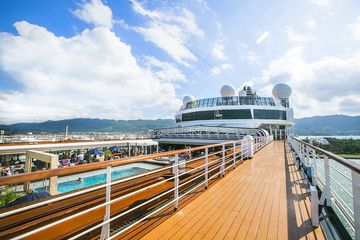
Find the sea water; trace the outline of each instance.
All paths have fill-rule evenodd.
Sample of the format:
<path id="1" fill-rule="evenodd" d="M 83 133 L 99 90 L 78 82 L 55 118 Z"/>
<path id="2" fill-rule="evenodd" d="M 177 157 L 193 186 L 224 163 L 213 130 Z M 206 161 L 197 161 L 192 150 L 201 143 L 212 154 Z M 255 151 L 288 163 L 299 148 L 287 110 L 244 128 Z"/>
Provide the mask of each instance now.
<path id="1" fill-rule="evenodd" d="M 344 209 L 351 209 L 354 213 L 353 200 L 350 194 L 352 195 L 352 183 L 350 179 L 352 179 L 351 170 L 348 168 L 335 161 L 329 160 L 330 167 L 330 175 L 331 177 L 330 182 L 331 189 L 338 195 L 337 198 L 340 198 L 340 202 L 342 202 L 342 205 L 348 206 Z M 340 213 L 337 207 L 333 206 L 334 211 L 336 212 L 339 218 L 351 236 L 354 236 L 354 232 L 352 230 L 350 226 L 345 219 Z M 317 160 L 317 173 L 323 180 L 325 177 L 324 170 L 323 159 Z M 360 164 L 360 159 L 346 159 L 359 164 Z M 319 188 L 322 190 L 322 187 Z"/>

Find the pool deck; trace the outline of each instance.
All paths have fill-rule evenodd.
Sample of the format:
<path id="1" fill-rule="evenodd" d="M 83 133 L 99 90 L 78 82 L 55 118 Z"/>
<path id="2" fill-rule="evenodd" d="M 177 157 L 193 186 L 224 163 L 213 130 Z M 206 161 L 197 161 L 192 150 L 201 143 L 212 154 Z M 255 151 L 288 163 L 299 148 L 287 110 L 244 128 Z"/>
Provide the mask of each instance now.
<path id="1" fill-rule="evenodd" d="M 198 197 L 145 235 L 142 239 L 272 239 L 325 239 L 321 228 L 312 228 L 310 216 L 310 201 L 308 193 L 290 153 L 283 141 L 274 141 L 256 154 L 252 160 L 248 160 L 229 173 L 221 180 L 205 191 Z"/>

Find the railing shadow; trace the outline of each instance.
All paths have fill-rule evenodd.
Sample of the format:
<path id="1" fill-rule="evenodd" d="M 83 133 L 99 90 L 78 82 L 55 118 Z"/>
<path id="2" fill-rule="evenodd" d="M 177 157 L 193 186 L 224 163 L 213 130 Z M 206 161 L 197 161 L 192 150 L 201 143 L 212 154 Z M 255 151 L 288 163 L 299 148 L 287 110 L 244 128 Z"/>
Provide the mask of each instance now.
<path id="1" fill-rule="evenodd" d="M 295 166 L 293 157 L 288 146 L 284 140 L 284 151 L 286 182 L 287 211 L 288 239 L 293 239 L 308 238 L 309 234 L 313 234 L 317 240 L 319 237 L 314 230 L 317 228 L 312 227 L 311 220 L 311 213 L 309 212 L 310 206 L 306 206 L 305 210 L 302 209 L 303 212 L 296 212 L 296 208 L 300 208 L 300 206 L 295 206 L 301 204 L 301 202 L 305 203 L 306 199 L 310 197 L 308 192 L 302 193 L 297 192 L 293 192 L 294 188 L 298 187 L 301 189 L 306 189 L 307 187 L 303 177 L 297 178 L 292 177 L 298 170 L 297 166 Z M 297 222 L 301 222 L 300 226 L 298 226 Z"/>

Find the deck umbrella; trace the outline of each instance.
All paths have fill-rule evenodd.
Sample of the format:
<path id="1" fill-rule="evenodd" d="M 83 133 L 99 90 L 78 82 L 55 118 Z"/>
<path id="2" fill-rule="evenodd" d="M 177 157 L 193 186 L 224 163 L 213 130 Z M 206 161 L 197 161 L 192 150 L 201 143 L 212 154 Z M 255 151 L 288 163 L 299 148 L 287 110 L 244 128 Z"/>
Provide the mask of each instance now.
<path id="1" fill-rule="evenodd" d="M 123 150 L 121 148 L 115 145 L 113 146 L 108 148 L 108 150 L 113 151 Z"/>
<path id="2" fill-rule="evenodd" d="M 86 155 L 99 155 L 103 153 L 102 151 L 96 149 L 92 149 L 85 154 Z"/>

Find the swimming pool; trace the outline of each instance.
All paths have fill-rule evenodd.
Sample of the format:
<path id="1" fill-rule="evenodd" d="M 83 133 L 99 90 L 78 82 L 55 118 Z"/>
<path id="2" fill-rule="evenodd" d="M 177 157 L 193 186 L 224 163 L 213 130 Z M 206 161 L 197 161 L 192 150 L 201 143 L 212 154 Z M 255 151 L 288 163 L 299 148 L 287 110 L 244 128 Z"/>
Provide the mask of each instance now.
<path id="1" fill-rule="evenodd" d="M 106 173 L 98 174 L 86 177 L 82 177 L 83 181 L 82 183 L 77 183 L 77 178 L 73 180 L 58 183 L 57 193 L 63 193 L 68 192 L 97 184 L 106 182 Z M 112 171 L 111 178 L 112 180 L 141 173 L 152 169 L 160 167 L 159 165 L 149 165 L 151 164 L 141 165 L 130 164 L 122 166 L 119 170 Z M 39 187 L 34 189 L 34 191 L 39 192 L 44 192 L 49 190 L 45 187 Z"/>

